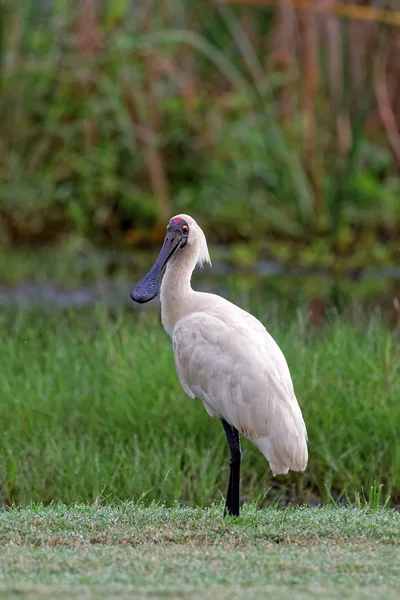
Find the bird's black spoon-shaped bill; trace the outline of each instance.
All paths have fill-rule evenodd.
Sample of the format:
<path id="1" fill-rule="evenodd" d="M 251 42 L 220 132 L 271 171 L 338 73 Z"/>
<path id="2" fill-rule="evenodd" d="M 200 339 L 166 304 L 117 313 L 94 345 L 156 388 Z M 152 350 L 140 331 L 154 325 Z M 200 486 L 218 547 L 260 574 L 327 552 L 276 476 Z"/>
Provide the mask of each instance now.
<path id="1" fill-rule="evenodd" d="M 166 236 L 163 245 L 156 261 L 150 270 L 130 292 L 130 296 L 133 301 L 140 303 L 144 303 L 148 302 L 157 296 L 160 290 L 162 273 L 166 265 L 170 259 L 181 246 L 182 236 L 179 232 L 169 231 Z"/>

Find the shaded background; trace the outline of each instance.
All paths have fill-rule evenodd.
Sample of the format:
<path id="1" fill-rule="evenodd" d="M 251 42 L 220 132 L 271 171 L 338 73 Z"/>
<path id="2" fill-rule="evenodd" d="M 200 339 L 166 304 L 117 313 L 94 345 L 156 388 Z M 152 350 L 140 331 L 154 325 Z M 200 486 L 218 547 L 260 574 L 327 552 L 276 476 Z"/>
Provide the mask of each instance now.
<path id="1" fill-rule="evenodd" d="M 400 236 L 400 15 L 391 2 L 339 2 L 335 0 L 258 0 L 222 3 L 198 1 L 104 0 L 5 0 L 0 7 L 0 230 L 3 282 L 9 282 L 12 263 L 16 279 L 32 278 L 37 269 L 23 266 L 25 256 L 36 249 L 43 269 L 43 247 L 77 251 L 113 248 L 139 256 L 138 249 L 152 248 L 161 240 L 170 215 L 184 211 L 198 218 L 212 244 L 231 245 L 228 258 L 236 265 L 252 267 L 258 259 L 276 260 L 282 265 L 321 267 L 337 273 L 373 268 L 387 274 L 387 266 L 398 264 Z"/>

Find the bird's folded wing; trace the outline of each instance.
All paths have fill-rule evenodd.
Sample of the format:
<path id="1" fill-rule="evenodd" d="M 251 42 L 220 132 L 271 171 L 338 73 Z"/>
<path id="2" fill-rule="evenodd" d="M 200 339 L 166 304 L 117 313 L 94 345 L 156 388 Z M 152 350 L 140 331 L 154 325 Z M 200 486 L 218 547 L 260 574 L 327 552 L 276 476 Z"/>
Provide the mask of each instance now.
<path id="1" fill-rule="evenodd" d="M 230 316 L 228 323 L 221 315 L 216 316 L 203 312 L 196 312 L 178 321 L 173 334 L 173 344 L 176 368 L 182 386 L 189 396 L 201 399 L 210 415 L 224 418 L 250 439 L 266 437 L 283 440 L 291 438 L 306 440 L 306 430 L 299 406 L 296 399 L 288 367 L 281 351 L 273 339 L 258 321 L 254 319 L 256 325 L 241 316 L 240 321 Z"/>

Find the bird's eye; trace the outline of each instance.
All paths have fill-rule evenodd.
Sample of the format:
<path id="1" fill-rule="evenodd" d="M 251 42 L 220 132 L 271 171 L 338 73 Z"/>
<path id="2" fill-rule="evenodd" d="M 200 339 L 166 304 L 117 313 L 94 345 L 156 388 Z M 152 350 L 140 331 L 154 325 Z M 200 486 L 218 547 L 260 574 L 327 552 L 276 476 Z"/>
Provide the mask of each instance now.
<path id="1" fill-rule="evenodd" d="M 181 229 L 185 232 L 188 231 L 188 226 L 186 225 L 182 225 Z"/>

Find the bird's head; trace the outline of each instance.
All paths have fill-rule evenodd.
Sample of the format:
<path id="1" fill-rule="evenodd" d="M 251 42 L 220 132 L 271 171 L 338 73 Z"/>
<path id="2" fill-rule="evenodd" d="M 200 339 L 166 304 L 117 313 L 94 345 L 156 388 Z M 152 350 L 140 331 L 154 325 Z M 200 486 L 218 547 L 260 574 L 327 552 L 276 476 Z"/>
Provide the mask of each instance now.
<path id="1" fill-rule="evenodd" d="M 192 268 L 197 264 L 200 266 L 207 262 L 211 264 L 206 241 L 205 236 L 202 230 L 193 218 L 188 215 L 181 214 L 175 216 L 169 221 L 163 245 L 154 265 L 141 281 L 132 289 L 130 295 L 132 300 L 136 302 L 143 303 L 148 302 L 158 295 L 160 288 L 162 275 L 167 264 L 175 260 L 180 255 L 184 253 L 193 259 Z"/>

